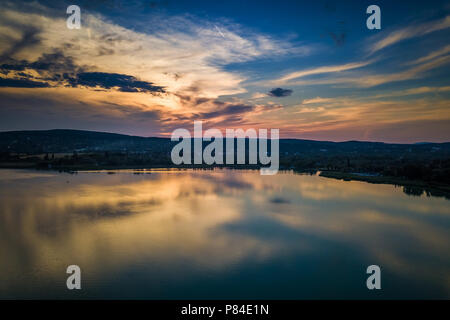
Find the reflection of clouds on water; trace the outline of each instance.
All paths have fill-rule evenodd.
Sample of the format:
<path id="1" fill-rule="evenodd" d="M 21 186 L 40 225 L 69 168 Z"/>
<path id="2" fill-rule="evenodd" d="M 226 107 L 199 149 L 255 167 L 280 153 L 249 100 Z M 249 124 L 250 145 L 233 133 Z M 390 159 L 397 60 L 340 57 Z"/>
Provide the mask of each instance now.
<path id="1" fill-rule="evenodd" d="M 46 276 L 51 276 L 68 263 L 75 260 L 92 272 L 102 272 L 105 262 L 110 268 L 119 270 L 123 266 L 147 259 L 170 262 L 171 260 L 182 259 L 213 268 L 220 269 L 253 252 L 255 256 L 266 255 L 271 246 L 259 243 L 253 239 L 242 237 L 229 238 L 224 234 L 211 234 L 211 230 L 216 226 L 240 218 L 239 200 L 221 199 L 215 195 L 213 181 L 209 183 L 190 174 L 176 175 L 168 175 L 163 179 L 141 179 L 136 182 L 134 177 L 119 174 L 95 176 L 91 180 L 100 183 L 88 184 L 83 178 L 80 184 L 75 176 L 70 186 L 62 184 L 62 179 L 49 181 L 47 186 L 37 185 L 22 196 L 19 190 L 8 190 L 2 206 L 2 212 L 0 216 L 2 233 L 9 240 L 3 242 L 7 247 L 2 249 L 2 264 L 9 264 L 9 272 L 25 272 L 29 269 L 38 269 Z M 22 258 L 17 255 L 28 253 L 27 263 L 21 263 Z M 19 241 L 12 233 L 24 235 Z"/>
<path id="2" fill-rule="evenodd" d="M 258 171 L 217 170 L 189 171 L 156 172 L 146 175 L 137 175 L 127 171 L 112 175 L 104 174 L 80 173 L 76 175 L 54 174 L 53 178 L 41 177 L 27 181 L 27 185 L 0 180 L 2 199 L 0 206 L 0 261 L 5 272 L 0 273 L 0 294 L 25 279 L 38 279 L 49 282 L 61 276 L 60 271 L 76 261 L 89 276 L 98 280 L 139 266 L 170 282 L 197 272 L 220 275 L 251 265 L 274 263 L 283 257 L 301 264 L 296 272 L 302 272 L 308 263 L 331 262 L 349 257 L 363 264 L 368 261 L 382 265 L 387 272 L 424 279 L 448 295 L 450 289 L 448 278 L 450 244 L 448 232 L 450 210 L 446 199 L 418 197 L 410 198 L 403 194 L 401 189 L 386 185 L 373 185 L 361 182 L 346 182 L 314 176 L 284 173 L 274 176 L 261 176 Z"/>
<path id="3" fill-rule="evenodd" d="M 29 179 L 38 178 L 48 177 L 49 178 L 55 176 L 55 174 L 53 173 L 44 172 L 40 172 L 24 170 L 12 170 L 0 169 L 0 174 L 1 178 L 3 181 L 10 180 Z"/>
<path id="4" fill-rule="evenodd" d="M 269 201 L 274 204 L 286 204 L 290 203 L 290 201 L 281 197 L 273 197 L 275 198 L 271 198 Z"/>

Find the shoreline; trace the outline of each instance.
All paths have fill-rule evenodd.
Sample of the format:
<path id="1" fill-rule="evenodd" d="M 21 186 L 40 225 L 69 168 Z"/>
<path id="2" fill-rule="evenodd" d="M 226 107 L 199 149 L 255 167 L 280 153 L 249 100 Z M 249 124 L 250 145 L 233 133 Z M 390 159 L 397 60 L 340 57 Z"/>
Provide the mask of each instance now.
<path id="1" fill-rule="evenodd" d="M 421 180 L 412 180 L 404 178 L 378 175 L 364 175 L 352 173 L 333 171 L 321 171 L 319 176 L 329 178 L 346 181 L 360 181 L 375 184 L 385 184 L 397 186 L 404 188 L 404 192 L 410 195 L 414 195 L 419 196 L 425 192 L 427 194 L 440 197 L 444 197 L 450 200 L 450 185 L 443 184 Z"/>

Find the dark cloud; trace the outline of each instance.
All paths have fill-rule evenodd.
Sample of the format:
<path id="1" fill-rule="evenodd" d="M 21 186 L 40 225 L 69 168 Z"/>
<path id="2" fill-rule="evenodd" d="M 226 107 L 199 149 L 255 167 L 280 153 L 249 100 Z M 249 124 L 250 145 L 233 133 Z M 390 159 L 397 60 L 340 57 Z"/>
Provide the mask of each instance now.
<path id="1" fill-rule="evenodd" d="M 40 30 L 34 27 L 27 26 L 23 31 L 21 38 L 13 43 L 12 44 L 9 49 L 5 50 L 0 57 L 0 62 L 2 62 L 6 59 L 8 59 L 16 53 L 26 48 L 34 45 L 40 42 L 39 34 Z"/>
<path id="2" fill-rule="evenodd" d="M 290 96 L 293 92 L 293 90 L 280 88 L 273 88 L 268 94 L 269 96 L 276 97 L 285 97 Z"/>
<path id="3" fill-rule="evenodd" d="M 204 119 L 209 119 L 218 117 L 223 116 L 239 115 L 240 114 L 252 111 L 255 107 L 254 106 L 244 105 L 229 105 L 217 111 L 215 111 L 202 113 L 198 116 Z"/>
<path id="4" fill-rule="evenodd" d="M 0 87 L 6 87 L 27 88 L 38 88 L 49 87 L 49 84 L 45 82 L 39 82 L 26 79 L 8 78 L 0 78 Z"/>
<path id="5" fill-rule="evenodd" d="M 44 54 L 40 57 L 39 57 L 37 61 L 30 63 L 28 67 L 37 70 L 42 70 L 56 73 L 67 72 L 82 72 L 85 68 L 82 67 L 75 64 L 72 57 L 68 57 L 63 54 L 62 51 L 56 50 L 52 53 Z"/>
<path id="6" fill-rule="evenodd" d="M 94 72 L 84 72 L 78 74 L 74 77 L 69 76 L 65 76 L 66 79 L 72 87 L 82 86 L 89 87 L 98 87 L 106 89 L 118 88 L 119 91 L 126 92 L 134 92 L 161 93 L 165 92 L 163 87 L 154 85 L 150 82 L 142 81 L 137 80 L 135 77 L 128 75 L 114 73 Z"/>
<path id="7" fill-rule="evenodd" d="M 45 53 L 34 62 L 29 62 L 25 60 L 21 60 L 9 59 L 5 63 L 0 65 L 0 70 L 13 71 L 22 71 L 26 69 L 32 69 L 38 71 L 44 71 L 65 73 L 70 72 L 79 72 L 84 70 L 84 68 L 76 65 L 71 57 L 64 56 L 63 52 L 56 50 L 52 53 Z"/>
<path id="8" fill-rule="evenodd" d="M 141 81 L 130 75 L 113 73 L 95 72 L 87 72 L 88 67 L 84 66 L 80 66 L 75 63 L 72 57 L 66 56 L 59 50 L 54 50 L 54 52 L 44 54 L 35 61 L 31 62 L 24 60 L 15 60 L 10 58 L 4 63 L 0 65 L 0 72 L 7 75 L 10 71 L 14 74 L 8 76 L 13 77 L 20 75 L 25 79 L 12 78 L 14 79 L 2 79 L 3 86 L 36 87 L 49 87 L 48 81 L 52 81 L 56 82 L 55 86 L 88 87 L 99 89 L 116 89 L 123 92 L 132 92 L 161 93 L 165 92 L 163 87 L 157 86 L 150 82 Z M 32 76 L 24 72 L 22 72 L 28 70 L 33 70 L 40 74 L 38 78 Z"/>
<path id="9" fill-rule="evenodd" d="M 19 75 L 33 81 L 39 80 L 48 81 L 63 81 L 65 74 L 74 74 L 83 72 L 87 67 L 79 66 L 74 62 L 72 57 L 67 57 L 59 50 L 55 50 L 51 53 L 45 53 L 36 60 L 37 61 L 31 62 L 24 60 L 17 60 L 10 58 L 0 65 L 0 73 L 7 74 L 11 71 L 17 71 L 16 75 Z M 40 76 L 36 77 L 21 71 L 25 71 L 28 70 L 33 70 Z"/>
<path id="10" fill-rule="evenodd" d="M 217 108 L 220 108 L 226 105 L 226 103 L 212 98 L 201 97 L 197 97 L 193 95 L 183 94 L 179 93 L 175 93 L 175 95 L 183 102 L 181 103 L 190 104 L 196 106 L 205 103 L 209 103 L 213 104 L 217 106 Z"/>

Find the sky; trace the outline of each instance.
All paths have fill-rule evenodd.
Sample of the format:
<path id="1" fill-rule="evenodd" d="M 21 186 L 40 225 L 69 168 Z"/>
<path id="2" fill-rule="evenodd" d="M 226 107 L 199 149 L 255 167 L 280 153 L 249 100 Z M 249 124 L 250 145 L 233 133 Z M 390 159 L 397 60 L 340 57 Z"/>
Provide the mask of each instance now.
<path id="1" fill-rule="evenodd" d="M 279 129 L 281 138 L 292 138 L 337 141 L 354 140 L 402 143 L 450 142 L 450 3 L 446 1 L 228 1 L 115 0 L 85 1 L 0 1 L 0 131 L 20 130 L 75 129 L 110 132 L 144 136 L 169 136 L 178 127 L 192 131 L 194 121 L 203 121 L 203 128 L 234 129 Z M 366 8 L 373 4 L 379 5 L 381 13 L 381 29 L 368 29 Z M 80 7 L 81 29 L 67 28 L 67 7 L 74 4 Z"/>

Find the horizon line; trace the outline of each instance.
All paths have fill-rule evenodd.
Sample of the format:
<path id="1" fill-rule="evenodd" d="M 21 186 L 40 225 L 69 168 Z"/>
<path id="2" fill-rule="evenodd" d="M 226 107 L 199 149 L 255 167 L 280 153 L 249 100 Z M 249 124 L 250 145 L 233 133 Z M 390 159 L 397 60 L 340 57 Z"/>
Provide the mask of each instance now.
<path id="1" fill-rule="evenodd" d="M 170 139 L 172 138 L 165 136 L 144 136 L 113 132 L 106 131 L 102 131 L 79 129 L 69 129 L 55 128 L 53 129 L 36 129 L 14 130 L 1 130 L 0 128 L 0 133 L 29 132 L 35 132 L 58 131 L 73 131 L 84 132 L 99 133 L 119 135 L 131 137 L 145 138 Z M 355 142 L 366 143 L 375 143 L 392 144 L 407 145 L 430 144 L 443 144 L 450 143 L 450 141 L 439 142 L 429 141 L 405 142 L 390 142 L 371 140 L 339 140 L 341 141 L 325 140 L 307 139 L 299 138 L 279 138 L 279 140 L 294 140 L 309 141 L 318 142 L 341 143 Z"/>

